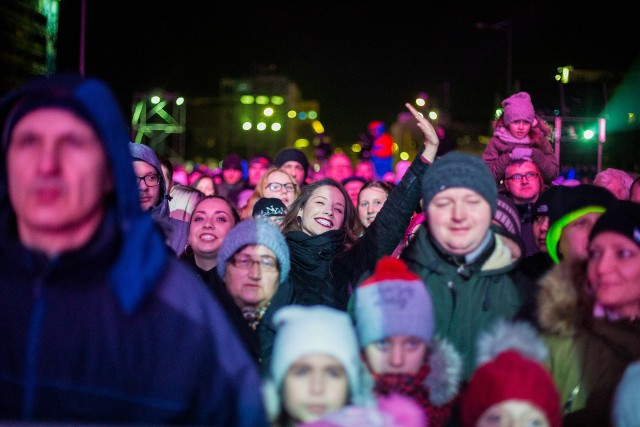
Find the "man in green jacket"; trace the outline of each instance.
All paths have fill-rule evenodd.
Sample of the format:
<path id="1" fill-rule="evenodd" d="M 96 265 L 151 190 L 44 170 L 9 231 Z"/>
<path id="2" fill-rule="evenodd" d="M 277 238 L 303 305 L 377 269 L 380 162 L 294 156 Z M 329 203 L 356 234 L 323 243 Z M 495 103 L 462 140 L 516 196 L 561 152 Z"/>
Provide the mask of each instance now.
<path id="1" fill-rule="evenodd" d="M 491 226 L 497 203 L 497 188 L 489 169 L 479 156 L 453 151 L 435 161 L 422 178 L 422 195 L 426 216 L 424 225 L 400 257 L 423 279 L 432 297 L 435 317 L 435 335 L 451 341 L 463 358 L 463 380 L 468 380 L 475 366 L 476 343 L 478 335 L 499 319 L 512 319 L 519 315 L 533 296 L 533 285 L 524 277 L 516 279 L 514 270 L 522 256 L 516 245 L 511 245 L 506 234 Z"/>

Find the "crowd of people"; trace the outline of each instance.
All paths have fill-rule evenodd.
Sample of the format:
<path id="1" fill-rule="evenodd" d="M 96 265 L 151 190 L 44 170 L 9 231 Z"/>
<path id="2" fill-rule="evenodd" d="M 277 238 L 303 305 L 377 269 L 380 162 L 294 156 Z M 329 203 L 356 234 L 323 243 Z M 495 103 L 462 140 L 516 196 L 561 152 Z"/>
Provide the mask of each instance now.
<path id="1" fill-rule="evenodd" d="M 56 74 L 35 79 L 4 96 L 0 102 L 2 141 L 0 176 L 0 418 L 2 422 L 76 424 L 175 424 L 229 426 L 403 426 L 474 427 L 497 426 L 640 426 L 636 392 L 640 387 L 640 180 L 613 167 L 598 173 L 592 182 L 562 182 L 548 124 L 536 112 L 529 93 L 519 91 L 504 100 L 501 114 L 493 123 L 494 134 L 481 156 L 456 150 L 439 151 L 441 134 L 410 104 L 405 104 L 423 135 L 418 156 L 379 176 L 374 161 L 364 158 L 354 164 L 346 153 L 332 153 L 322 171 L 313 170 L 304 152 L 291 147 L 245 159 L 229 152 L 216 172 L 200 169 L 188 173 L 146 145 L 130 142 L 123 116 L 107 83 L 95 78 Z"/>

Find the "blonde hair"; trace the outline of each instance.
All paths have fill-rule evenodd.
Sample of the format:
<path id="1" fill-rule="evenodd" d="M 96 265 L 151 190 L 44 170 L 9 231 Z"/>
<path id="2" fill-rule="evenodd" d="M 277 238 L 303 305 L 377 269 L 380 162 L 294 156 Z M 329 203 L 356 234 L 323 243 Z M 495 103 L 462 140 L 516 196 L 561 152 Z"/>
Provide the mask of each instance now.
<path id="1" fill-rule="evenodd" d="M 205 195 L 195 187 L 179 184 L 174 184 L 170 191 L 169 208 L 171 217 L 188 222 L 190 221 L 190 217 L 198 203 L 203 199 Z M 173 215 L 174 211 L 178 211 L 182 210 L 182 215 L 177 214 Z"/>
<path id="2" fill-rule="evenodd" d="M 297 199 L 300 194 L 300 189 L 295 179 L 289 175 L 286 171 L 277 167 L 273 166 L 268 168 L 259 180 L 253 192 L 249 197 L 247 203 L 241 210 L 240 215 L 242 219 L 248 218 L 252 216 L 253 207 L 256 201 L 261 198 L 266 197 L 264 192 L 269 181 L 268 181 L 271 174 L 275 172 L 283 172 L 294 186 L 294 195 L 293 200 Z"/>

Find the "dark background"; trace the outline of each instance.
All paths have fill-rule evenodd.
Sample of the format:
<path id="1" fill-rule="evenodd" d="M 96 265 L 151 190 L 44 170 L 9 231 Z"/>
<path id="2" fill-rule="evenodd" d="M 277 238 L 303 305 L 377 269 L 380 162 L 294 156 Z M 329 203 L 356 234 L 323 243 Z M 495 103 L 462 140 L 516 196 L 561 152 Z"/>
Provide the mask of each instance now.
<path id="1" fill-rule="evenodd" d="M 512 79 L 514 88 L 530 92 L 536 108 L 550 112 L 559 107 L 558 85 L 554 80 L 557 67 L 567 65 L 584 70 L 605 70 L 622 75 L 628 74 L 639 55 L 638 24 L 632 11 L 617 7 L 609 11 L 607 3 L 591 9 L 579 2 L 572 7 L 554 3 L 519 6 L 505 2 L 467 6 L 452 2 L 436 5 L 431 2 L 415 2 L 409 5 L 389 1 L 382 7 L 367 3 L 332 5 L 297 3 L 175 1 L 170 3 L 155 1 L 86 1 L 86 42 L 85 73 L 105 78 L 113 87 L 122 103 L 125 112 L 129 111 L 133 92 L 160 88 L 188 96 L 216 96 L 220 78 L 240 78 L 268 70 L 287 76 L 298 85 L 304 98 L 319 100 L 321 118 L 327 132 L 339 144 L 351 144 L 373 119 L 390 124 L 419 91 L 447 101 L 453 120 L 487 123 L 492 119 L 494 109 L 505 96 L 507 61 L 507 31 L 477 30 L 476 22 L 494 24 L 510 18 L 512 22 Z M 58 70 L 79 70 L 80 22 L 80 0 L 63 0 L 60 4 L 58 47 Z"/>

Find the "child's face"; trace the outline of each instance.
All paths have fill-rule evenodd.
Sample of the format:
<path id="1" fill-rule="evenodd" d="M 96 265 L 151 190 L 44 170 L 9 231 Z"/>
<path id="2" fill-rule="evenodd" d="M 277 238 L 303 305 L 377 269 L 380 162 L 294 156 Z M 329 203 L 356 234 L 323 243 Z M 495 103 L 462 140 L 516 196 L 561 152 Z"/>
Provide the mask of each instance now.
<path id="1" fill-rule="evenodd" d="M 476 423 L 475 427 L 501 427 L 505 426 L 514 427 L 549 427 L 549 423 L 543 412 L 528 402 L 517 400 L 507 400 L 500 403 L 495 404 L 485 410 Z"/>
<path id="2" fill-rule="evenodd" d="M 407 374 L 412 375 L 418 373 L 426 359 L 427 351 L 427 345 L 422 339 L 411 336 L 396 335 L 370 344 L 365 347 L 365 356 L 369 366 L 373 373 L 380 374 Z"/>
<path id="3" fill-rule="evenodd" d="M 517 120 L 512 122 L 508 126 L 509 132 L 516 138 L 521 139 L 528 135 L 530 131 L 531 127 L 531 123 L 527 121 L 523 120 Z"/>
<path id="4" fill-rule="evenodd" d="M 326 414 L 339 409 L 347 404 L 349 387 L 347 374 L 342 364 L 334 357 L 323 354 L 311 354 L 300 358 L 290 366 L 283 383 L 283 396 L 284 408 L 291 418 L 297 423 L 314 421 Z"/>

